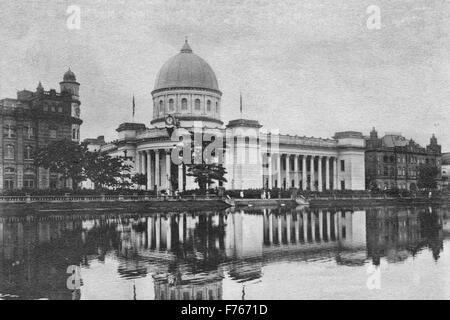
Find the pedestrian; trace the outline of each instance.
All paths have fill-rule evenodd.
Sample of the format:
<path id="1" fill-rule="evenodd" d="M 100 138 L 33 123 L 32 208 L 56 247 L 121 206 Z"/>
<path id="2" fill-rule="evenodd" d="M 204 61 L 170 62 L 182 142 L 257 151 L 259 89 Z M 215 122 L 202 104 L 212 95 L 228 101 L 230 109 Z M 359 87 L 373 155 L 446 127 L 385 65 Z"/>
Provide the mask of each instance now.
<path id="1" fill-rule="evenodd" d="M 242 189 L 240 192 L 240 197 L 243 198 L 244 198 L 244 192 Z"/>

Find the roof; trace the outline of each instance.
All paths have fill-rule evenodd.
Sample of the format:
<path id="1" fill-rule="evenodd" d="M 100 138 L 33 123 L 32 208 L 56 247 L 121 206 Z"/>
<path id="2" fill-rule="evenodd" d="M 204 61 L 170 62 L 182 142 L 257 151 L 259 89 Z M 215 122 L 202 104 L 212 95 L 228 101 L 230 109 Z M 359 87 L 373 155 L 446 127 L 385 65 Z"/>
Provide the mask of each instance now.
<path id="1" fill-rule="evenodd" d="M 205 60 L 193 53 L 191 48 L 186 41 L 181 50 L 180 53 L 169 59 L 161 68 L 156 78 L 154 90 L 174 88 L 198 88 L 209 89 L 219 91 L 219 88 L 216 76 L 213 70 Z"/>

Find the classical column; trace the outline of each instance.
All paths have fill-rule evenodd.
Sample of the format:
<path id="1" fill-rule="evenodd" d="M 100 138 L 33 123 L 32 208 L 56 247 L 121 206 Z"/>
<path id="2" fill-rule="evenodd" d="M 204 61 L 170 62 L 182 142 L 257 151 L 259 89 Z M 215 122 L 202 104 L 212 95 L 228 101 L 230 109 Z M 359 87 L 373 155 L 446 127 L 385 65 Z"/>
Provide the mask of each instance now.
<path id="1" fill-rule="evenodd" d="M 311 216 L 311 228 L 312 242 L 315 242 L 316 240 L 315 228 L 316 224 L 315 213 L 312 211 L 310 212 Z"/>
<path id="2" fill-rule="evenodd" d="M 299 212 L 296 216 L 296 218 L 298 219 L 294 220 L 294 226 L 295 232 L 294 230 L 295 234 L 295 243 L 298 243 L 299 241 L 299 224 L 300 218 L 300 214 Z"/>
<path id="3" fill-rule="evenodd" d="M 330 158 L 329 157 L 325 157 L 325 181 L 325 189 L 330 190 L 331 190 L 330 179 L 330 169 L 329 162 Z"/>
<path id="4" fill-rule="evenodd" d="M 286 232 L 287 238 L 287 244 L 289 245 L 291 241 L 291 228 L 290 221 L 291 215 L 287 214 L 286 215 L 286 226 L 287 234 Z"/>
<path id="5" fill-rule="evenodd" d="M 322 156 L 319 156 L 318 159 L 318 191 L 321 192 L 323 188 L 322 181 Z"/>
<path id="6" fill-rule="evenodd" d="M 314 156 L 310 156 L 310 190 L 313 191 L 315 190 L 315 186 L 314 167 Z"/>
<path id="7" fill-rule="evenodd" d="M 160 153 L 158 149 L 156 150 L 155 151 L 155 184 L 157 187 L 157 189 L 158 191 L 161 183 L 160 180 Z"/>
<path id="8" fill-rule="evenodd" d="M 330 241 L 331 241 L 331 214 L 328 210 L 326 213 L 327 229 L 327 240 Z"/>
<path id="9" fill-rule="evenodd" d="M 308 240 L 308 216 L 306 212 L 304 212 L 303 215 L 303 234 L 304 242 L 307 242 Z"/>
<path id="10" fill-rule="evenodd" d="M 172 223 L 171 215 L 169 215 L 167 221 L 166 237 L 167 251 L 170 251 L 171 249 L 171 242 L 172 238 L 171 233 L 171 221 Z"/>
<path id="11" fill-rule="evenodd" d="M 340 190 L 340 188 L 338 176 L 338 161 L 337 157 L 335 157 L 333 163 L 334 169 L 333 173 L 334 177 L 333 176 L 334 182 L 334 189 L 336 190 Z"/>
<path id="12" fill-rule="evenodd" d="M 319 239 L 320 237 L 319 241 L 323 241 L 323 211 L 321 210 L 319 210 Z"/>
<path id="13" fill-rule="evenodd" d="M 181 193 L 183 190 L 184 185 L 183 174 L 183 163 L 180 163 L 178 166 L 178 189 Z"/>
<path id="14" fill-rule="evenodd" d="M 286 173 L 286 189 L 289 189 L 291 186 L 290 175 L 289 170 L 290 172 L 290 156 L 291 155 L 287 154 L 285 159 Z"/>
<path id="15" fill-rule="evenodd" d="M 135 162 L 135 166 L 134 168 L 136 173 L 141 173 L 141 164 L 140 166 L 141 158 L 140 160 L 141 155 L 139 151 L 136 151 Z"/>
<path id="16" fill-rule="evenodd" d="M 171 180 L 171 151 L 172 150 L 168 149 L 166 151 L 165 149 L 166 155 L 166 190 L 170 190 L 172 189 Z"/>
<path id="17" fill-rule="evenodd" d="M 268 217 L 269 221 L 269 240 L 270 244 L 273 244 L 273 216 L 271 212 L 269 211 Z"/>
<path id="18" fill-rule="evenodd" d="M 277 164 L 277 186 L 280 190 L 282 188 L 281 173 L 281 154 L 277 153 L 279 154 L 276 154 L 277 160 L 276 158 Z"/>
<path id="19" fill-rule="evenodd" d="M 295 188 L 299 188 L 299 168 L 298 163 L 299 157 L 298 155 L 294 155 L 294 186 Z"/>
<path id="20" fill-rule="evenodd" d="M 306 156 L 304 155 L 302 155 L 302 190 L 304 190 L 304 192 L 307 188 L 307 176 L 306 165 L 307 167 Z"/>
<path id="21" fill-rule="evenodd" d="M 151 161 L 152 161 L 151 154 L 151 150 L 147 150 L 146 153 L 147 171 L 147 188 L 148 190 L 152 190 L 153 189 L 152 180 L 152 169 L 151 171 L 152 166 Z"/>
<path id="22" fill-rule="evenodd" d="M 144 174 L 146 173 L 146 160 L 145 151 L 141 151 L 140 154 L 140 172 Z"/>
<path id="23" fill-rule="evenodd" d="M 269 154 L 267 158 L 268 162 L 268 188 L 271 189 L 273 188 L 273 181 L 272 177 L 273 173 L 272 160 L 272 154 Z"/>
<path id="24" fill-rule="evenodd" d="M 156 228 L 156 240 L 155 238 L 156 246 L 156 250 L 158 250 L 159 252 L 160 246 L 161 228 L 161 215 L 159 214 L 157 214 L 155 222 Z"/>
<path id="25" fill-rule="evenodd" d="M 282 245 L 282 228 L 281 217 L 279 214 L 277 217 L 278 234 L 278 244 Z"/>

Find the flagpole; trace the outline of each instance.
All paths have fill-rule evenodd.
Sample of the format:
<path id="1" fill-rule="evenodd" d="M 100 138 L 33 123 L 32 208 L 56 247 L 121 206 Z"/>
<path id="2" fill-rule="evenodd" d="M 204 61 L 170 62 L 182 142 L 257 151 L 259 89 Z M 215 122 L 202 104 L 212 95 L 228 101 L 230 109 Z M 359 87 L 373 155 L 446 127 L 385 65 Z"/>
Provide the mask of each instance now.
<path id="1" fill-rule="evenodd" d="M 133 92 L 132 107 L 132 121 L 134 124 L 135 120 L 135 97 Z"/>

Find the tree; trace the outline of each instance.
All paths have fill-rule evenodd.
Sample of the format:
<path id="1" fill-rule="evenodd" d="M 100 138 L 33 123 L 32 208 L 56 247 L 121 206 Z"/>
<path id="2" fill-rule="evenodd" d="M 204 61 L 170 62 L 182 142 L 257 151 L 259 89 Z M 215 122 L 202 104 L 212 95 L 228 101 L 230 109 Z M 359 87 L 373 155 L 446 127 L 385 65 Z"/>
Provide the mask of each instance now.
<path id="1" fill-rule="evenodd" d="M 34 155 L 34 163 L 36 167 L 42 167 L 49 170 L 54 173 L 61 174 L 61 179 L 72 179 L 72 187 L 75 191 L 79 184 L 86 179 L 83 168 L 87 146 L 65 139 L 53 142 L 44 147 L 37 149 Z"/>
<path id="2" fill-rule="evenodd" d="M 204 164 L 195 164 L 186 166 L 188 169 L 186 175 L 195 177 L 195 182 L 198 183 L 200 190 L 206 191 L 208 185 L 215 181 L 222 182 L 227 182 L 226 178 L 224 177 L 227 172 L 223 166 L 216 164 L 208 164 L 202 163 Z"/>
<path id="3" fill-rule="evenodd" d="M 141 173 L 137 173 L 132 177 L 131 182 L 139 186 L 139 187 L 148 185 L 147 184 L 147 177 L 146 175 Z"/>
<path id="4" fill-rule="evenodd" d="M 429 189 L 436 189 L 437 187 L 437 178 L 439 174 L 439 170 L 435 165 L 425 164 L 424 164 L 419 167 L 418 174 L 418 187 L 422 189 L 422 188 Z"/>
<path id="5" fill-rule="evenodd" d="M 86 159 L 84 167 L 86 177 L 94 183 L 95 188 L 114 187 L 127 187 L 131 184 L 127 179 L 131 178 L 130 174 L 131 166 L 125 163 L 125 159 L 122 157 L 113 157 L 107 154 L 98 151 L 94 152 L 86 152 Z"/>

